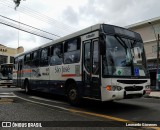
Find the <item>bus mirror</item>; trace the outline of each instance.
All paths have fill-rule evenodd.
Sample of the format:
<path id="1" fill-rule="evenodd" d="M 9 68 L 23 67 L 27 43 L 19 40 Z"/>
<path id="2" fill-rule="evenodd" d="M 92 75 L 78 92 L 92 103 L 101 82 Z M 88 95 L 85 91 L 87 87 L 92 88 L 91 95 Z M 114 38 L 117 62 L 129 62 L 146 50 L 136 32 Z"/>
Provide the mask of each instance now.
<path id="1" fill-rule="evenodd" d="M 101 34 L 100 35 L 100 39 L 99 37 L 100 41 L 99 39 L 100 47 L 100 53 L 101 55 L 105 55 L 106 53 L 106 46 L 105 39 L 105 35 Z"/>

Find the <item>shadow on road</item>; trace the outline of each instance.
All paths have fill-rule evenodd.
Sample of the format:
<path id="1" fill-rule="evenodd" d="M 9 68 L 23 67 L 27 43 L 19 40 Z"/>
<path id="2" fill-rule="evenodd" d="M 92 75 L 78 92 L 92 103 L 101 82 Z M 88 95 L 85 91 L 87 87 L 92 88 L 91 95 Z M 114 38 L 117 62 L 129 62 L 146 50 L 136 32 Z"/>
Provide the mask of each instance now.
<path id="1" fill-rule="evenodd" d="M 124 102 L 115 101 L 111 102 L 104 102 L 96 101 L 92 100 L 82 99 L 82 102 L 80 106 L 76 107 L 70 106 L 71 108 L 82 109 L 86 111 L 89 111 L 104 114 L 108 114 L 108 113 L 112 115 L 117 115 L 119 113 L 130 113 L 134 110 L 139 111 L 140 109 L 140 111 L 145 109 L 146 110 L 145 106 L 143 106 L 135 104 L 131 104 L 128 102 L 133 102 L 131 101 L 135 99 L 131 99 L 128 101 L 126 103 L 124 98 Z M 67 97 L 65 96 L 58 95 L 45 93 L 39 92 L 33 92 L 29 95 L 27 94 L 23 91 L 17 91 L 15 94 L 22 97 L 27 98 L 30 96 L 36 96 L 38 97 L 47 99 L 60 102 L 64 102 L 67 103 Z M 68 104 L 67 106 L 69 106 Z"/>

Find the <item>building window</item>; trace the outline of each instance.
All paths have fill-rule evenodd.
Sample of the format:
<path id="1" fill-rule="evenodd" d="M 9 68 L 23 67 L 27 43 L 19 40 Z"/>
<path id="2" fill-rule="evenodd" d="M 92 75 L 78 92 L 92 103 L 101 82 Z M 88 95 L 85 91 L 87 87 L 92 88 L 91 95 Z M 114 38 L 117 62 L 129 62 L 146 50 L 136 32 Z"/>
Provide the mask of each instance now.
<path id="1" fill-rule="evenodd" d="M 14 57 L 11 56 L 10 59 L 10 63 L 14 63 Z"/>
<path id="2" fill-rule="evenodd" d="M 7 63 L 8 56 L 0 55 L 0 64 Z"/>

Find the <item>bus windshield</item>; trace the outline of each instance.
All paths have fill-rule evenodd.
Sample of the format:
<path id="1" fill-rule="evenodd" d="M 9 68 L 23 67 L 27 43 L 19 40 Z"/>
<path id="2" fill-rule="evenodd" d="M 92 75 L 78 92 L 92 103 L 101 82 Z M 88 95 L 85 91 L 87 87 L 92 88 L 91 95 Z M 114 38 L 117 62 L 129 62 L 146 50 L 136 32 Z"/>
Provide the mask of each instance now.
<path id="1" fill-rule="evenodd" d="M 139 42 L 139 41 L 123 38 L 119 36 L 114 36 L 106 35 L 106 40 L 105 38 L 106 44 L 106 53 L 103 57 L 103 75 L 118 76 L 147 76 L 146 65 L 146 59 L 144 50 L 143 43 Z"/>
<path id="2" fill-rule="evenodd" d="M 6 64 L 5 65 L 1 65 L 0 74 L 1 72 L 2 76 L 9 76 L 7 75 L 12 74 L 13 66 L 14 65 Z"/>

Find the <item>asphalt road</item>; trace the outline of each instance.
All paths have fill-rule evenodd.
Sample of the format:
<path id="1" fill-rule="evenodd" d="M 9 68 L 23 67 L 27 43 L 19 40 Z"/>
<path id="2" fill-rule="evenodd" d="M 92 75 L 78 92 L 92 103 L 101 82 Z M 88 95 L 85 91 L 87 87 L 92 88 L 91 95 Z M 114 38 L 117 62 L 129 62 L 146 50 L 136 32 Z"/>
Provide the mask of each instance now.
<path id="1" fill-rule="evenodd" d="M 135 129 L 160 129 L 160 128 L 156 127 L 130 127 L 125 125 L 136 124 L 140 124 L 144 123 L 149 124 L 156 124 L 160 123 L 160 99 L 148 98 L 132 99 L 116 101 L 112 103 L 103 103 L 95 101 L 84 100 L 82 105 L 79 107 L 74 107 L 68 104 L 66 97 L 41 93 L 34 93 L 30 95 L 25 94 L 24 91 L 18 88 L 12 88 L 14 87 L 8 88 L 0 86 L 0 119 L 1 122 L 8 121 L 13 121 L 17 123 L 25 123 L 38 121 L 36 122 L 41 124 L 43 128 L 27 128 L 30 129 L 72 129 L 91 129 L 89 130 L 98 129 L 96 130 L 105 129 L 130 129 L 128 130 Z M 17 130 L 18 129 L 25 129 L 20 127 L 18 128 L 0 128 L 6 130 L 13 129 Z M 44 126 L 49 126 L 47 127 Z"/>

